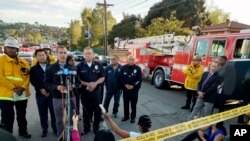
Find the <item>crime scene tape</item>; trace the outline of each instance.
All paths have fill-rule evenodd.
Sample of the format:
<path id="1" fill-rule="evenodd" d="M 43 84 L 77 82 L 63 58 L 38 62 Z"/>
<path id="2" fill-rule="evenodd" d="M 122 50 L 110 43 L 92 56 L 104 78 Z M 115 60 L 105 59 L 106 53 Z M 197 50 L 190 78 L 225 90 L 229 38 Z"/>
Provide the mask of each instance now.
<path id="1" fill-rule="evenodd" d="M 198 129 L 202 127 L 208 126 L 216 123 L 230 119 L 250 112 L 250 104 L 245 106 L 240 107 L 230 110 L 224 112 L 218 113 L 208 116 L 200 118 L 185 122 L 177 124 L 163 128 L 159 129 L 146 133 L 143 134 L 137 137 L 132 137 L 120 140 L 121 141 L 157 141 L 160 139 L 166 139 L 177 136 L 178 135 Z"/>

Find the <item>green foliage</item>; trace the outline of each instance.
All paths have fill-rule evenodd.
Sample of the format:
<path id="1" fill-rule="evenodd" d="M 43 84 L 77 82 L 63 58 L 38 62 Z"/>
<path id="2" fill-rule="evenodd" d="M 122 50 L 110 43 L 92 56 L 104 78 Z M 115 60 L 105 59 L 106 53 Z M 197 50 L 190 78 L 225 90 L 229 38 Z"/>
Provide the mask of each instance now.
<path id="1" fill-rule="evenodd" d="M 215 9 L 209 12 L 209 16 L 208 17 L 211 22 L 212 25 L 218 24 L 226 22 L 227 19 L 229 19 L 229 13 L 224 12 L 222 9 L 216 8 Z"/>
<path id="2" fill-rule="evenodd" d="M 164 34 L 169 33 L 174 33 L 177 35 L 188 35 L 192 32 L 188 29 L 189 28 L 183 27 L 184 21 L 179 21 L 175 16 L 176 14 L 174 10 L 168 20 L 162 17 L 161 17 L 153 19 L 149 25 L 144 28 L 142 27 L 141 26 L 142 21 L 139 16 L 131 15 L 126 15 L 122 21 L 113 27 L 113 28 L 109 35 L 109 42 L 113 44 L 114 42 L 114 38 L 117 37 L 125 39 L 127 38 L 129 39 L 146 37 L 147 36 L 155 36 Z"/>
<path id="3" fill-rule="evenodd" d="M 182 27 L 184 23 L 183 21 L 180 21 L 176 19 L 175 14 L 176 13 L 172 13 L 172 14 L 169 19 L 159 18 L 153 19 L 148 27 L 146 27 L 146 35 L 149 36 L 153 36 L 160 35 L 168 33 L 175 33 L 177 35 L 188 35 L 192 32 L 187 28 L 184 28 Z"/>
<path id="4" fill-rule="evenodd" d="M 109 43 L 113 44 L 114 42 L 114 38 L 116 37 L 125 38 L 123 39 L 129 38 L 131 39 L 137 37 L 136 35 L 136 31 L 138 31 L 143 30 L 138 27 L 136 27 L 138 23 L 140 20 L 139 16 L 131 15 L 126 15 L 122 21 L 118 24 L 114 26 L 112 30 L 109 34 Z M 138 35 L 140 35 L 139 32 Z"/>
<path id="5" fill-rule="evenodd" d="M 42 37 L 40 33 L 38 32 L 34 32 L 32 33 L 33 39 L 33 43 L 36 44 L 40 44 L 43 38 Z"/>
<path id="6" fill-rule="evenodd" d="M 17 29 L 8 29 L 7 32 L 7 36 L 15 36 L 17 31 L 15 30 Z"/>
<path id="7" fill-rule="evenodd" d="M 68 34 L 67 33 L 66 28 L 61 28 L 44 25 L 41 25 L 37 22 L 33 23 L 35 24 L 23 23 L 6 23 L 3 21 L 1 21 L 0 24 L 0 38 L 4 39 L 8 37 L 8 36 L 12 36 L 20 40 L 21 41 L 22 40 L 24 44 L 35 44 L 37 45 L 41 43 L 42 42 L 56 43 L 59 40 L 68 38 Z"/>
<path id="8" fill-rule="evenodd" d="M 104 8 L 99 6 L 93 9 L 89 8 L 85 8 L 81 14 L 83 26 L 82 27 L 82 31 L 88 30 L 89 29 L 92 31 L 93 37 L 90 41 L 90 46 L 94 47 L 99 46 L 103 46 L 104 34 Z M 112 15 L 110 11 L 107 11 L 107 21 L 108 31 L 111 31 L 112 27 L 116 24 L 116 21 Z M 79 43 L 80 46 L 84 47 L 88 46 L 88 42 L 86 38 L 85 39 L 85 34 L 86 33 L 82 32 L 81 39 Z"/>
<path id="9" fill-rule="evenodd" d="M 104 55 L 104 48 L 100 47 L 95 47 L 94 49 L 93 47 L 94 53 L 95 53 L 99 55 Z"/>
<path id="10" fill-rule="evenodd" d="M 207 19 L 208 14 L 207 13 L 205 10 L 205 0 L 162 0 L 161 2 L 157 3 L 152 7 L 150 9 L 144 20 L 143 25 L 143 27 L 150 25 L 152 19 L 159 18 L 157 17 L 162 17 L 166 19 L 169 19 L 173 11 L 176 11 L 176 18 L 181 21 L 184 21 L 183 26 L 186 27 L 190 28 L 197 25 L 202 26 L 205 24 L 209 24 L 208 20 Z"/>
<path id="11" fill-rule="evenodd" d="M 76 21 L 71 21 L 71 24 L 69 29 L 69 33 L 71 40 L 71 45 L 75 46 L 79 44 L 78 43 L 80 40 L 82 33 L 82 28 L 81 24 L 79 20 L 74 20 Z"/>

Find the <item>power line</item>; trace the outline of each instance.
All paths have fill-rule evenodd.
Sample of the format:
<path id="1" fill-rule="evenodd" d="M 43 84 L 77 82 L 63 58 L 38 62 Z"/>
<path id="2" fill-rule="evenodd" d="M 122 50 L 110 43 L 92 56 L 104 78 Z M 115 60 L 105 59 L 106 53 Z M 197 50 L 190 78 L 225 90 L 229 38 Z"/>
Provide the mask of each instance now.
<path id="1" fill-rule="evenodd" d="M 170 5 L 163 6 L 155 9 L 150 10 L 152 11 L 155 11 L 165 8 L 173 6 L 179 4 L 183 3 L 187 0 L 184 0 L 180 2 L 174 3 Z M 138 14 L 141 14 L 149 12 L 147 11 L 143 12 L 139 12 Z"/>
<path id="2" fill-rule="evenodd" d="M 142 1 L 130 6 L 131 7 L 126 7 L 126 10 L 129 10 L 139 6 L 143 4 L 149 0 L 145 0 L 143 1 Z M 121 11 L 122 11 L 122 9 L 118 10 Z M 153 5 L 151 4 L 147 6 Z"/>
<path id="3" fill-rule="evenodd" d="M 114 3 L 114 5 L 120 5 L 120 4 L 127 3 L 129 0 L 124 0 L 120 2 Z M 130 1 L 131 1 L 131 0 Z"/>
<path id="4" fill-rule="evenodd" d="M 186 0 L 184 0 L 182 1 L 168 5 L 163 6 L 155 9 L 150 10 L 152 11 L 155 11 L 160 10 L 164 8 L 171 7 L 172 6 L 186 2 Z M 139 14 L 143 14 L 149 12 L 149 10 L 147 11 L 136 13 Z M 118 16 L 118 18 L 123 18 L 123 16 Z M 146 7 L 146 6 L 145 5 L 145 7 Z"/>
<path id="5" fill-rule="evenodd" d="M 114 7 L 114 9 L 116 9 L 119 8 L 121 10 L 121 9 L 126 8 L 128 7 L 128 5 L 131 5 L 134 4 L 134 0 L 127 0 L 126 2 L 129 2 L 128 5 L 120 3 L 117 4 L 118 6 Z M 124 5 L 126 5 L 125 7 Z M 145 0 L 142 0 L 145 1 Z M 137 1 L 138 2 L 138 1 Z M 125 2 L 124 3 L 125 3 Z M 141 2 L 140 2 L 141 3 Z M 122 4 L 122 5 L 121 4 Z"/>

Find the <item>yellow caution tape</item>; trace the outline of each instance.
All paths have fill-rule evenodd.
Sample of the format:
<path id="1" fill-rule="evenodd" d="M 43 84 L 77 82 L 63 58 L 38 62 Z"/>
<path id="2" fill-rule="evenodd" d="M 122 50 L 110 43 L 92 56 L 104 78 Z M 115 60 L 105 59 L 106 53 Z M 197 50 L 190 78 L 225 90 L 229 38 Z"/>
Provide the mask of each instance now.
<path id="1" fill-rule="evenodd" d="M 223 112 L 200 118 L 185 122 L 177 124 L 163 128 L 146 133 L 143 134 L 137 137 L 132 137 L 120 140 L 123 141 L 157 141 L 160 139 L 166 139 L 194 130 L 207 126 L 209 126 L 216 123 L 230 119 L 250 112 L 250 104 L 245 106 L 244 106 L 230 110 Z"/>

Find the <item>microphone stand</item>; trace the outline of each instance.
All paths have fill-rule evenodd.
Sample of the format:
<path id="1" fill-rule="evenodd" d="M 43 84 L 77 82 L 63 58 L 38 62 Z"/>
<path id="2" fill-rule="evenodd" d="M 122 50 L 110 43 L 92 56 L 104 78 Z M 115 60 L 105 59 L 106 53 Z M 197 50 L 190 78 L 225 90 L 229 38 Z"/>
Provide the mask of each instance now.
<path id="1" fill-rule="evenodd" d="M 67 90 L 65 102 L 65 107 L 67 107 L 67 118 L 66 122 L 67 120 L 66 131 L 66 141 L 70 141 L 70 137 L 71 137 L 70 133 L 72 126 L 71 128 L 70 122 L 71 117 L 70 119 L 70 117 L 71 113 L 70 115 L 71 111 L 69 110 L 71 110 L 70 95 L 70 83 L 71 77 L 72 76 L 68 75 L 66 77 L 66 82 Z"/>
<path id="2" fill-rule="evenodd" d="M 67 77 L 65 77 L 66 79 L 66 84 L 65 82 L 66 87 L 66 91 L 64 92 L 66 92 L 65 101 L 65 108 L 67 108 L 66 113 L 67 117 L 66 118 L 66 131 L 63 132 L 66 134 L 66 141 L 70 141 L 71 139 L 71 135 L 70 133 L 72 129 L 71 120 L 71 108 L 70 93 L 71 83 L 73 88 L 75 87 L 75 81 L 76 71 L 70 71 L 67 73 L 60 73 L 61 84 L 63 85 L 63 75 Z M 71 80 L 73 80 L 73 84 L 72 85 Z"/>

